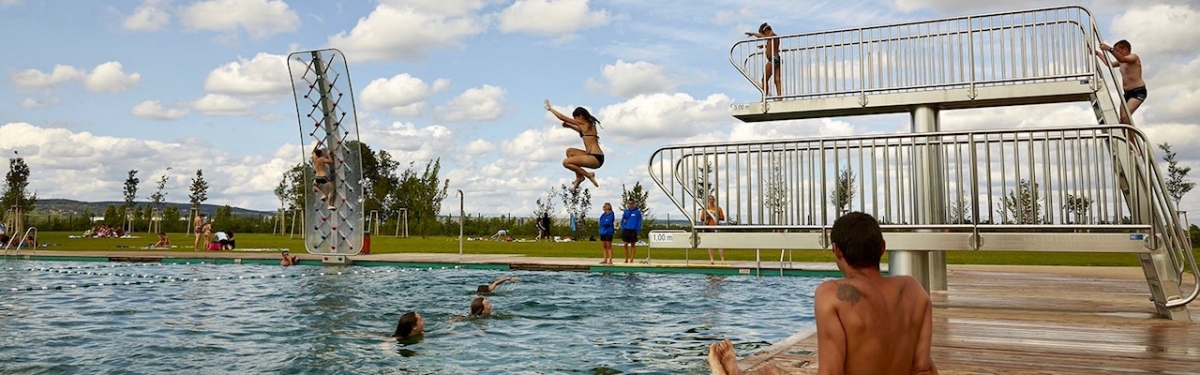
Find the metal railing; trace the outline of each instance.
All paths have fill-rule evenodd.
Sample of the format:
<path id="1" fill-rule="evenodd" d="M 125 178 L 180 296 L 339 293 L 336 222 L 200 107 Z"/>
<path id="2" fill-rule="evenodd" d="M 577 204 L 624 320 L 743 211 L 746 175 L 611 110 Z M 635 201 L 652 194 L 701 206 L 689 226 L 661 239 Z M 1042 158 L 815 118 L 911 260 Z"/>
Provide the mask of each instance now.
<path id="1" fill-rule="evenodd" d="M 1147 247 L 1168 246 L 1180 273 L 1187 264 L 1196 275 L 1196 265 L 1186 241 L 1186 231 L 1179 222 L 1145 136 L 1134 127 L 1119 125 L 1088 126 L 1016 130 L 966 131 L 838 137 L 832 138 L 670 146 L 659 149 L 650 157 L 649 170 L 651 177 L 692 224 L 694 230 L 719 229 L 723 231 L 820 230 L 830 227 L 835 219 L 846 211 L 862 211 L 875 215 L 888 231 L 995 232 L 1083 232 L 1148 233 Z M 700 224 L 699 215 L 711 194 L 725 211 L 728 225 L 710 226 Z M 1123 160 L 1139 167 L 1121 166 Z M 923 178 L 927 173 L 937 177 L 927 180 Z M 1126 171 L 1121 179 L 1118 169 Z"/>
<path id="2" fill-rule="evenodd" d="M 4 244 L 4 255 L 6 259 L 11 254 L 17 256 L 21 255 L 20 250 L 25 247 L 24 245 L 26 239 L 33 239 L 35 243 L 31 247 L 36 251 L 37 243 L 36 245 L 37 231 L 36 227 L 29 227 L 21 237 L 13 236 Z"/>
<path id="3" fill-rule="evenodd" d="M 763 95 L 763 100 L 858 95 L 864 96 L 874 93 L 907 92 L 1010 84 L 1017 82 L 1043 82 L 1087 79 L 1097 74 L 1093 49 L 1096 38 L 1093 16 L 1086 8 L 1072 6 L 1008 12 L 808 33 L 777 36 L 782 80 L 782 94 L 773 89 L 773 95 Z M 763 92 L 762 79 L 767 61 L 766 39 L 755 39 L 736 42 L 730 49 L 730 63 Z"/>

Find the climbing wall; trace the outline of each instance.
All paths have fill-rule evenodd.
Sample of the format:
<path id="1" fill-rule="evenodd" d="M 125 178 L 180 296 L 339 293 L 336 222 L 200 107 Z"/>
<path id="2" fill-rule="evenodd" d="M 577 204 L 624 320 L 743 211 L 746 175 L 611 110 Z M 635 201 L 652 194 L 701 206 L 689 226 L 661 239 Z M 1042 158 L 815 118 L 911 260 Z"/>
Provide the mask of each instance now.
<path id="1" fill-rule="evenodd" d="M 340 51 L 328 49 L 324 50 L 295 52 L 289 55 L 288 64 L 292 79 L 306 170 L 305 175 L 305 245 L 308 253 L 324 255 L 357 255 L 362 249 L 364 224 L 361 163 L 359 151 L 353 147 L 358 144 L 358 131 L 351 84 L 344 55 Z M 328 177 L 334 192 L 331 202 L 323 202 L 314 184 L 315 172 L 311 153 L 316 143 L 321 144 L 334 161 L 328 166 Z"/>

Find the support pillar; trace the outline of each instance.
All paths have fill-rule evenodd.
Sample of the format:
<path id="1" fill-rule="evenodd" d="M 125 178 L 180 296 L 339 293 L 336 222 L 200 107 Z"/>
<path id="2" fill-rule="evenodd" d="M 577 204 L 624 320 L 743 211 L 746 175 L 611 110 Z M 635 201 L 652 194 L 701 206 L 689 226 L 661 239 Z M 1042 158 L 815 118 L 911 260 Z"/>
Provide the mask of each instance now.
<path id="1" fill-rule="evenodd" d="M 914 144 L 915 156 L 912 167 L 916 189 L 914 196 L 916 215 L 914 224 L 939 224 L 945 221 L 946 200 L 943 193 L 944 184 L 941 172 L 944 168 L 944 164 L 940 142 L 933 140 L 922 142 L 919 138 Z M 891 251 L 889 257 L 889 274 L 913 276 L 927 291 L 946 290 L 945 256 L 943 252 L 913 250 Z M 911 109 L 912 131 L 915 136 L 919 133 L 936 132 L 940 130 L 939 109 L 933 106 L 918 106 Z"/>

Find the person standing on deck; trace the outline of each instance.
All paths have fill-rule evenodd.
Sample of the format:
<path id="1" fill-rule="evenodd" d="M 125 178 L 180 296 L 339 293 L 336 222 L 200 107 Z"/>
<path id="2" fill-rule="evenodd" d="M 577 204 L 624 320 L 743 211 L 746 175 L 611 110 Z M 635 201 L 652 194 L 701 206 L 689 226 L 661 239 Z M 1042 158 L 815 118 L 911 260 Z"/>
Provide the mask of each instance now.
<path id="1" fill-rule="evenodd" d="M 1128 113 L 1120 110 L 1120 124 L 1132 124 L 1130 119 L 1134 113 L 1146 99 L 1148 94 L 1143 77 L 1142 61 L 1139 56 L 1131 52 L 1131 44 L 1126 40 L 1120 40 L 1112 46 L 1103 43 L 1099 44 L 1101 50 L 1095 52 L 1097 56 L 1113 67 L 1119 68 L 1122 80 L 1123 95 Z M 1115 61 L 1108 62 L 1104 51 L 1111 53 Z"/>
<path id="2" fill-rule="evenodd" d="M 763 94 L 770 97 L 769 83 L 773 76 L 776 89 L 776 95 L 779 96 L 783 95 L 781 85 L 781 61 L 779 53 L 779 39 L 769 24 L 764 22 L 760 27 L 758 32 L 746 32 L 746 36 L 751 36 L 766 40 L 765 45 L 760 45 L 759 48 L 764 48 L 764 53 L 766 61 L 762 86 Z"/>
<path id="3" fill-rule="evenodd" d="M 623 213 L 621 224 L 622 232 L 623 246 L 625 253 L 625 263 L 634 263 L 634 259 L 636 255 L 636 243 L 638 240 L 638 234 L 642 227 L 642 213 L 636 205 L 634 200 L 630 199 L 627 202 L 627 208 Z"/>
<path id="4" fill-rule="evenodd" d="M 725 216 L 722 208 L 717 205 L 715 196 L 709 194 L 707 201 L 707 205 L 703 210 L 700 217 L 700 221 L 709 226 L 719 225 L 721 221 L 725 221 Z M 710 258 L 710 265 L 714 264 L 713 249 L 709 248 L 708 250 L 708 254 Z M 724 253 L 723 248 L 718 249 L 720 259 L 721 263 L 725 263 Z M 716 230 L 709 230 L 709 232 L 716 232 Z"/>
<path id="5" fill-rule="evenodd" d="M 603 213 L 598 220 L 600 240 L 602 245 L 603 261 L 599 264 L 613 264 L 613 254 L 612 243 L 615 232 L 615 215 L 610 204 L 607 202 L 602 205 Z"/>

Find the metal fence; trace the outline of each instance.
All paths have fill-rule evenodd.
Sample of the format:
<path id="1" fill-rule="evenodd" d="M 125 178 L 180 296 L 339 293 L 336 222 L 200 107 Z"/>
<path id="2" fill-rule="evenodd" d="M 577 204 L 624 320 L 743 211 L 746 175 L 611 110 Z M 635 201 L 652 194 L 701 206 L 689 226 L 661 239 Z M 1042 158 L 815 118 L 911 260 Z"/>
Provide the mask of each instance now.
<path id="1" fill-rule="evenodd" d="M 1016 82 L 1041 82 L 1085 79 L 1096 74 L 1093 48 L 1095 39 L 1092 14 L 1084 8 L 1071 6 L 951 18 L 878 26 L 776 36 L 782 81 L 782 95 L 772 86 L 771 95 L 763 98 L 804 98 L 892 92 L 906 92 L 1006 84 Z M 751 82 L 761 90 L 770 47 L 766 38 L 737 42 L 730 50 L 730 62 Z"/>

